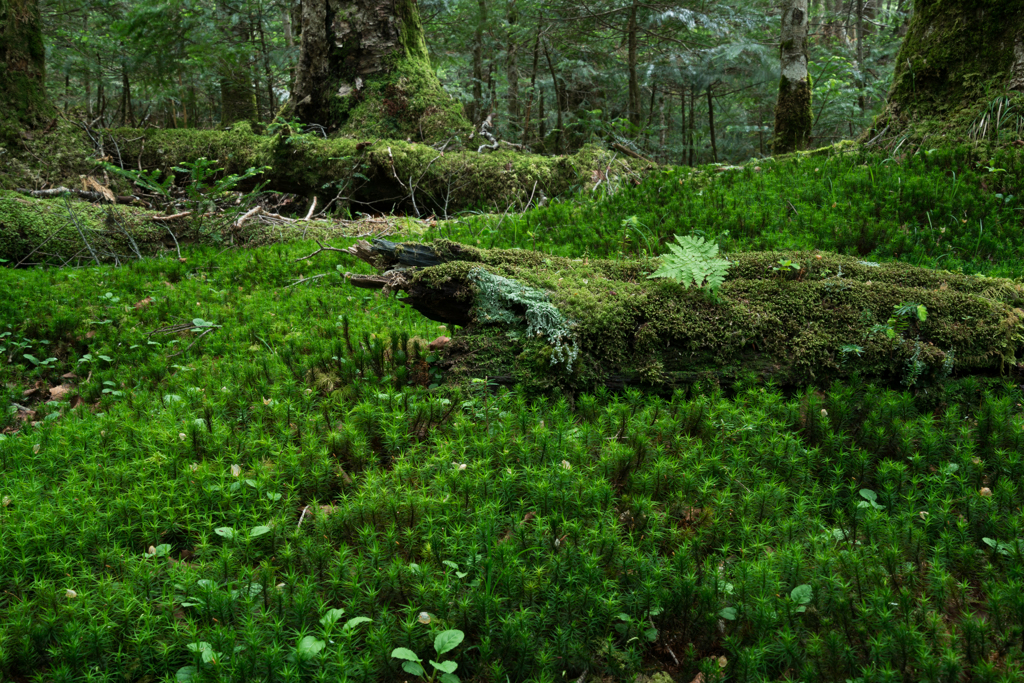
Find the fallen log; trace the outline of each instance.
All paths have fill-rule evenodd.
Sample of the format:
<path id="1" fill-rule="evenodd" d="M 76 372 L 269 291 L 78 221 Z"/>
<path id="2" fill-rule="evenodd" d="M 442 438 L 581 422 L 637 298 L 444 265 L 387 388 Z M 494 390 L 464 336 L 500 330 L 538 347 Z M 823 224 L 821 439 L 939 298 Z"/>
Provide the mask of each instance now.
<path id="1" fill-rule="evenodd" d="M 636 385 L 667 391 L 699 381 L 724 382 L 750 376 L 781 385 L 821 385 L 853 373 L 914 388 L 940 381 L 951 373 L 1016 372 L 1024 330 L 1024 288 L 1010 280 L 976 277 L 895 263 L 878 264 L 829 253 L 757 252 L 731 254 L 727 278 L 716 294 L 670 281 L 648 279 L 660 260 L 618 261 L 559 258 L 525 250 L 483 250 L 447 241 L 424 245 L 377 240 L 358 243 L 347 251 L 378 269 L 375 275 L 346 274 L 351 285 L 405 294 L 402 301 L 432 320 L 463 327 L 443 349 L 441 363 L 455 382 L 479 376 L 540 390 L 556 387 L 575 390 Z M 780 260 L 804 265 L 798 268 L 779 269 Z"/>

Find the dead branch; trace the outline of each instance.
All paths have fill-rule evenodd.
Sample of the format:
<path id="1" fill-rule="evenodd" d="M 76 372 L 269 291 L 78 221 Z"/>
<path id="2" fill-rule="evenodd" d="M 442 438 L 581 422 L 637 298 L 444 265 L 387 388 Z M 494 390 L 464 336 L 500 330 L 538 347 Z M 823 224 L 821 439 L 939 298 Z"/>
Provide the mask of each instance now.
<path id="1" fill-rule="evenodd" d="M 488 149 L 493 151 L 498 149 L 500 145 L 499 141 L 487 130 L 492 126 L 492 115 L 491 113 L 481 125 L 478 134 L 488 140 L 491 144 L 485 144 L 478 147 L 477 153 L 482 154 L 484 149 Z"/>
<path id="2" fill-rule="evenodd" d="M 347 249 L 341 249 L 323 245 L 317 238 L 316 242 L 320 248 L 307 256 L 296 259 L 296 262 L 309 259 L 325 251 L 329 251 L 347 253 L 352 253 L 351 248 Z"/>
<path id="3" fill-rule="evenodd" d="M 304 219 L 305 221 L 309 221 L 312 217 L 315 211 L 317 203 L 317 197 L 314 195 L 312 203 Z"/>
<path id="4" fill-rule="evenodd" d="M 262 212 L 262 207 L 258 205 L 238 218 L 234 225 L 235 228 L 241 228 L 246 221 L 250 218 Z"/>
<path id="5" fill-rule="evenodd" d="M 150 220 L 159 222 L 162 221 L 168 221 L 173 220 L 191 215 L 192 211 L 186 211 L 168 216 L 152 216 Z"/>
<path id="6" fill-rule="evenodd" d="M 619 143 L 612 143 L 610 147 L 628 156 L 654 165 L 658 165 L 657 163 L 646 157 L 630 149 Z"/>

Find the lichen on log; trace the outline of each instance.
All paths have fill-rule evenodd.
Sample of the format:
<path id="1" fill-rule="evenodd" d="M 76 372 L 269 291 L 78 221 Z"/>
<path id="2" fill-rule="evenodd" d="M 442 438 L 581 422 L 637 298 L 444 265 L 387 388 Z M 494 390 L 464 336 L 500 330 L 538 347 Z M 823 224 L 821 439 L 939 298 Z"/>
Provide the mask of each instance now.
<path id="1" fill-rule="evenodd" d="M 430 318 L 463 326 L 444 350 L 442 363 L 453 379 L 482 376 L 539 390 L 557 387 L 572 390 L 638 385 L 666 391 L 699 381 L 726 382 L 751 375 L 781 385 L 820 385 L 854 373 L 906 386 L 923 386 L 955 373 L 995 373 L 1015 370 L 1024 327 L 1024 290 L 1011 280 L 982 278 L 897 264 L 876 264 L 830 253 L 760 252 L 730 254 L 730 274 L 715 295 L 668 281 L 648 279 L 660 260 L 618 261 L 561 258 L 524 250 L 483 250 L 442 240 L 429 245 L 406 245 L 379 241 L 357 245 L 349 250 L 381 271 L 377 276 L 350 275 L 351 283 L 405 293 L 405 302 Z M 531 293 L 529 297 L 505 296 L 496 316 L 493 295 L 481 285 L 483 272 Z M 543 327 L 531 320 L 531 301 L 549 303 L 564 322 Z M 924 307 L 925 319 L 895 313 L 911 304 Z M 413 265 L 409 255 L 422 264 L 428 251 L 440 261 L 437 265 Z M 799 270 L 777 268 L 781 259 L 801 264 Z M 568 362 L 564 349 L 574 347 L 573 363 Z"/>

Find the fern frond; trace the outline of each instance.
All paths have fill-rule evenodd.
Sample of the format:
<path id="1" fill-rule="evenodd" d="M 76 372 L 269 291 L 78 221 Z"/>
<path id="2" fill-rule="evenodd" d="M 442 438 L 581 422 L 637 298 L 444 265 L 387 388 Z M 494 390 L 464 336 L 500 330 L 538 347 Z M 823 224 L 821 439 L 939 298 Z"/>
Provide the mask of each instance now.
<path id="1" fill-rule="evenodd" d="M 684 288 L 697 287 L 715 291 L 722 285 L 731 264 L 727 260 L 718 258 L 718 244 L 711 242 L 706 242 L 703 237 L 681 236 L 675 235 L 676 244 L 671 243 L 667 245 L 671 253 L 663 256 L 661 265 L 647 279 L 667 278 L 682 284 Z"/>

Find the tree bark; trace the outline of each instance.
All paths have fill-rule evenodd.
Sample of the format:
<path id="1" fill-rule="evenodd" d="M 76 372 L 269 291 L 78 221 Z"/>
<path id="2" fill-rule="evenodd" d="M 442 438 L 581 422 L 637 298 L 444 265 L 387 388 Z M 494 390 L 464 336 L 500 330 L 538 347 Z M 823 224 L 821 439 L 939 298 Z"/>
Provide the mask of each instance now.
<path id="1" fill-rule="evenodd" d="M 870 266 L 855 258 L 829 254 L 761 252 L 731 254 L 728 277 L 715 296 L 668 281 L 647 279 L 658 261 L 580 261 L 520 250 L 481 250 L 444 240 L 428 245 L 360 242 L 348 251 L 378 269 L 378 275 L 345 274 L 351 285 L 407 294 L 402 301 L 432 320 L 462 326 L 444 350 L 441 364 L 456 382 L 482 376 L 531 389 L 591 390 L 597 385 L 638 385 L 663 392 L 698 381 L 724 382 L 751 376 L 781 385 L 822 385 L 853 373 L 906 386 L 920 386 L 940 381 L 952 371 L 973 373 L 998 372 L 1016 364 L 1024 322 L 1013 306 L 1023 292 L 1009 280 L 992 281 L 898 264 Z M 864 318 L 866 310 L 883 322 L 909 300 L 926 307 L 927 321 L 920 320 L 916 307 L 899 332 L 873 334 Z M 781 257 L 808 265 L 787 277 L 772 269 Z M 1007 286 L 1012 288 L 993 298 L 991 292 Z M 963 324 L 964 315 L 972 316 L 970 327 Z"/>
<path id="2" fill-rule="evenodd" d="M 712 149 L 712 156 L 713 162 L 718 163 L 717 145 L 715 124 L 714 115 L 712 84 L 709 83 L 706 90 L 707 100 L 709 112 L 709 126 L 710 138 Z"/>
<path id="3" fill-rule="evenodd" d="M 223 1 L 218 3 L 218 20 L 220 24 L 220 32 L 228 46 L 220 66 L 220 85 L 221 103 L 220 122 L 223 127 L 242 120 L 253 121 L 258 120 L 256 94 L 248 58 L 249 31 L 247 18 L 243 17 L 238 5 Z"/>
<path id="4" fill-rule="evenodd" d="M 320 124 L 328 130 L 359 135 L 433 141 L 468 131 L 469 127 L 459 105 L 444 92 L 430 64 L 416 0 L 304 0 L 302 4 L 301 53 L 292 101 L 297 115 L 305 122 Z"/>
<path id="5" fill-rule="evenodd" d="M 46 95 L 45 82 L 45 51 L 38 0 L 3 0 L 0 4 L 0 137 L 14 137 L 17 126 L 33 126 L 51 114 L 51 107 Z"/>
<path id="6" fill-rule="evenodd" d="M 984 121 L 991 103 L 998 97 L 1011 97 L 1024 104 L 1024 17 L 1019 0 L 980 0 L 974 3 L 954 3 L 937 0 L 915 0 L 909 26 L 898 56 L 886 107 L 865 136 L 868 140 L 883 133 L 894 138 L 908 132 L 913 139 L 939 134 L 951 139 L 1008 139 L 1010 130 L 998 131 L 992 120 Z"/>
<path id="7" fill-rule="evenodd" d="M 508 82 L 508 119 L 509 129 L 513 131 L 519 127 L 519 80 L 518 57 L 518 46 L 516 34 L 516 26 L 518 22 L 518 10 L 516 6 L 516 0 L 509 0 L 507 15 L 508 31 L 506 54 L 506 75 Z"/>
<path id="8" fill-rule="evenodd" d="M 779 154 L 805 149 L 810 138 L 813 116 L 811 108 L 811 89 L 808 71 L 807 50 L 807 0 L 788 0 L 782 16 L 782 27 L 780 48 L 781 64 L 781 73 L 775 117 L 773 152 Z"/>
<path id="9" fill-rule="evenodd" d="M 627 59 L 628 81 L 628 119 L 635 129 L 639 129 L 641 122 L 641 94 L 637 72 L 638 52 L 638 36 L 637 13 L 639 0 L 634 0 L 630 7 L 627 22 Z"/>

